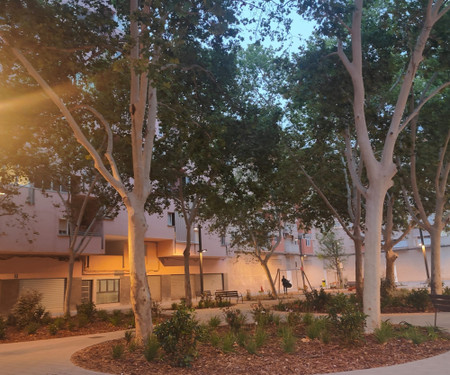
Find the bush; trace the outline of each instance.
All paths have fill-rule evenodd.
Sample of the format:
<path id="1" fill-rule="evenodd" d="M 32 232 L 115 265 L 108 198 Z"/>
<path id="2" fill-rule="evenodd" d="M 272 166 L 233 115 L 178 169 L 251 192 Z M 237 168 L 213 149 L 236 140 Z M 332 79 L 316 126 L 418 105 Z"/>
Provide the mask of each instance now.
<path id="1" fill-rule="evenodd" d="M 221 318 L 218 316 L 214 316 L 209 319 L 208 324 L 211 328 L 217 328 L 220 324 L 221 322 Z"/>
<path id="2" fill-rule="evenodd" d="M 366 315 L 361 311 L 360 306 L 351 301 L 343 295 L 339 296 L 339 295 L 334 298 L 330 307 L 329 308 L 329 315 L 330 321 L 339 336 L 348 344 L 356 343 L 364 337 L 364 328 L 366 324 Z"/>
<path id="3" fill-rule="evenodd" d="M 171 318 L 157 326 L 154 331 L 162 348 L 167 354 L 174 365 L 180 367 L 185 367 L 190 365 L 196 354 L 196 346 L 199 326 L 192 313 L 194 311 L 184 306 L 182 306 L 175 311 Z"/>
<path id="4" fill-rule="evenodd" d="M 325 342 L 325 343 L 329 341 L 329 325 L 330 323 L 327 317 L 321 317 L 317 318 L 314 318 L 311 323 L 312 324 L 307 325 L 306 330 L 306 335 L 311 339 L 319 339 L 323 342 Z"/>
<path id="5" fill-rule="evenodd" d="M 25 326 L 25 330 L 29 335 L 34 334 L 36 333 L 40 325 L 36 322 L 30 322 Z"/>
<path id="6" fill-rule="evenodd" d="M 257 327 L 255 333 L 254 337 L 254 341 L 256 345 L 256 348 L 259 348 L 263 346 L 267 340 L 267 334 L 263 327 L 261 326 L 259 327 Z"/>
<path id="7" fill-rule="evenodd" d="M 42 294 L 34 290 L 27 291 L 20 296 L 17 302 L 12 309 L 12 314 L 16 323 L 20 328 L 24 328 L 31 323 L 36 323 L 38 324 L 46 320 L 49 316 L 48 312 L 46 312 L 44 307 L 41 303 L 42 298 Z"/>
<path id="8" fill-rule="evenodd" d="M 287 316 L 287 321 L 288 325 L 293 326 L 295 326 L 299 324 L 302 320 L 300 313 L 296 312 L 289 312 Z"/>
<path id="9" fill-rule="evenodd" d="M 124 337 L 128 345 L 130 344 L 133 338 L 133 331 L 127 330 L 126 332 L 125 330 Z"/>
<path id="10" fill-rule="evenodd" d="M 307 312 L 308 311 L 325 312 L 330 301 L 332 297 L 331 294 L 327 294 L 322 287 L 318 293 L 316 289 L 311 292 L 306 292 L 305 294 L 306 300 L 303 305 Z"/>
<path id="11" fill-rule="evenodd" d="M 378 343 L 382 344 L 385 343 L 395 336 L 394 330 L 391 323 L 387 321 L 382 321 L 381 324 L 380 328 L 376 328 L 374 331 L 374 336 Z"/>
<path id="12" fill-rule="evenodd" d="M 57 329 L 58 330 L 59 330 L 63 329 L 66 323 L 66 320 L 64 318 L 58 317 L 53 322 L 53 323 Z"/>
<path id="13" fill-rule="evenodd" d="M 408 326 L 401 334 L 401 338 L 402 337 L 413 342 L 415 345 L 419 345 L 428 340 L 427 336 L 416 327 L 412 326 Z"/>
<path id="14" fill-rule="evenodd" d="M 229 332 L 223 337 L 222 342 L 222 348 L 223 352 L 227 353 L 235 351 L 234 346 L 236 340 L 235 335 L 231 332 Z"/>
<path id="15" fill-rule="evenodd" d="M 0 315 L 0 340 L 2 340 L 6 338 L 6 325 L 7 325 L 5 320 Z"/>
<path id="16" fill-rule="evenodd" d="M 216 302 L 213 300 L 211 295 L 203 294 L 198 304 L 198 308 L 200 309 L 205 308 L 212 308 L 216 306 Z"/>
<path id="17" fill-rule="evenodd" d="M 241 312 L 239 309 L 225 308 L 223 312 L 225 316 L 225 320 L 230 327 L 234 332 L 236 332 L 240 329 L 243 324 L 245 324 L 246 318 Z"/>
<path id="18" fill-rule="evenodd" d="M 55 323 L 53 323 L 48 326 L 49 333 L 52 335 L 56 335 L 56 334 L 58 331 L 58 329 Z"/>
<path id="19" fill-rule="evenodd" d="M 87 317 L 90 322 L 94 319 L 96 311 L 96 307 L 94 302 L 85 302 L 81 304 L 76 306 L 77 311 L 77 315 L 81 315 L 81 314 Z"/>
<path id="20" fill-rule="evenodd" d="M 116 344 L 118 345 L 114 345 L 112 349 L 112 358 L 118 360 L 116 359 L 120 359 L 123 355 L 124 351 L 124 346 L 121 344 Z"/>
<path id="21" fill-rule="evenodd" d="M 77 322 L 78 328 L 82 328 L 87 326 L 88 325 L 90 321 L 89 317 L 84 314 L 78 314 L 77 317 Z"/>
<path id="22" fill-rule="evenodd" d="M 417 290 L 413 289 L 408 295 L 406 299 L 408 305 L 418 310 L 419 311 L 426 311 L 427 309 L 431 304 L 431 300 L 427 289 L 423 288 Z"/>
<path id="23" fill-rule="evenodd" d="M 251 304 L 253 318 L 256 324 L 262 326 L 264 326 L 268 324 L 273 323 L 273 313 L 271 312 L 263 306 L 261 302 L 260 301 L 256 304 Z"/>
<path id="24" fill-rule="evenodd" d="M 282 330 L 282 342 L 283 350 L 287 353 L 291 353 L 295 351 L 295 347 L 296 339 L 293 334 L 292 328 L 288 326 L 284 326 Z"/>
<path id="25" fill-rule="evenodd" d="M 107 311 L 105 310 L 98 310 L 97 312 L 97 316 L 101 321 L 106 322 L 109 320 L 109 315 Z"/>
<path id="26" fill-rule="evenodd" d="M 122 317 L 122 312 L 119 310 L 114 310 L 112 315 L 109 318 L 110 323 L 114 326 L 118 326 L 121 324 L 123 316 Z"/>
<path id="27" fill-rule="evenodd" d="M 154 360 L 158 357 L 158 353 L 160 346 L 157 336 L 153 334 L 148 337 L 146 344 L 145 342 L 144 351 L 144 356 L 148 362 L 150 362 Z"/>

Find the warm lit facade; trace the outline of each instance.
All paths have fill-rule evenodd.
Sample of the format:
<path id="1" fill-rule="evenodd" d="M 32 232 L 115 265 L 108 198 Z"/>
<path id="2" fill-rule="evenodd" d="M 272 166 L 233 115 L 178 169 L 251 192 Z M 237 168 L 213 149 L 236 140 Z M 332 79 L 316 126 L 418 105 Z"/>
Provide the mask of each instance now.
<path id="1" fill-rule="evenodd" d="M 43 194 L 41 190 L 33 187 L 21 187 L 18 201 L 23 204 L 23 209 L 33 217 L 24 228 L 17 226 L 13 216 L 0 216 L 0 314 L 6 314 L 16 301 L 21 292 L 27 289 L 35 289 L 43 293 L 43 303 L 48 310 L 57 313 L 62 312 L 63 299 L 68 269 L 67 252 L 69 241 L 67 225 L 59 196 L 54 191 L 48 190 Z M 100 308 L 117 308 L 129 306 L 129 275 L 127 243 L 127 216 L 122 210 L 114 220 L 101 220 L 89 233 L 90 242 L 75 266 L 72 293 L 72 309 L 83 301 L 93 301 Z M 146 240 L 146 266 L 152 298 L 157 301 L 177 300 L 184 296 L 184 272 L 182 255 L 185 247 L 186 234 L 183 220 L 174 210 L 167 210 L 163 216 L 149 216 Z M 228 240 L 202 230 L 202 247 L 207 250 L 203 256 L 204 289 L 213 291 L 220 289 L 237 290 L 244 295 L 266 293 L 270 290 L 269 283 L 260 264 L 250 256 L 238 255 L 228 247 Z M 292 225 L 286 227 L 280 245 L 268 264 L 277 288 L 281 290 L 280 279 L 284 274 L 293 284 L 292 291 L 321 286 L 324 280 L 327 287 L 335 285 L 336 280 L 334 272 L 324 269 L 323 262 L 316 257 L 317 248 L 316 231 L 304 233 Z M 422 251 L 417 240 L 418 234 L 414 232 L 395 248 L 399 256 L 396 262 L 398 282 L 406 285 L 419 286 L 427 281 Z M 200 280 L 198 242 L 198 234 L 194 232 L 191 250 L 191 282 L 194 297 L 200 290 Z M 350 255 L 343 267 L 344 279 L 354 282 L 354 260 L 352 243 L 339 227 L 335 227 L 336 234 L 344 239 L 344 246 Z M 450 236 L 444 234 L 442 238 L 442 280 L 450 280 Z"/>

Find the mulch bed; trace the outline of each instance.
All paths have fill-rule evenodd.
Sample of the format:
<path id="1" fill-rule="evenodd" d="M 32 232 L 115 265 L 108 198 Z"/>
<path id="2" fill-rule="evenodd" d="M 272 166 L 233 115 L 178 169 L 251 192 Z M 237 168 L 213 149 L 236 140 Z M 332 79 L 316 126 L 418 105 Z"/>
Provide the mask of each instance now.
<path id="1" fill-rule="evenodd" d="M 198 356 L 193 362 L 190 368 L 172 367 L 165 361 L 146 362 L 141 349 L 129 352 L 125 339 L 116 340 L 103 343 L 86 348 L 74 354 L 71 359 L 76 365 L 92 370 L 114 374 L 133 375 L 149 374 L 158 375 L 214 375 L 231 374 L 242 375 L 246 374 L 259 375 L 287 375 L 298 374 L 307 375 L 323 373 L 329 373 L 386 366 L 409 362 L 437 355 L 450 350 L 450 341 L 441 339 L 416 345 L 406 339 L 393 339 L 385 344 L 378 344 L 372 336 L 368 334 L 362 344 L 351 346 L 345 346 L 334 343 L 324 344 L 318 340 L 300 339 L 296 342 L 295 353 L 286 353 L 282 350 L 281 341 L 278 337 L 268 339 L 265 345 L 258 350 L 257 354 L 249 354 L 247 350 L 235 344 L 235 351 L 230 353 L 224 353 L 219 349 L 207 344 L 199 343 L 198 348 Z M 112 359 L 113 346 L 122 344 L 126 348 L 121 359 Z"/>

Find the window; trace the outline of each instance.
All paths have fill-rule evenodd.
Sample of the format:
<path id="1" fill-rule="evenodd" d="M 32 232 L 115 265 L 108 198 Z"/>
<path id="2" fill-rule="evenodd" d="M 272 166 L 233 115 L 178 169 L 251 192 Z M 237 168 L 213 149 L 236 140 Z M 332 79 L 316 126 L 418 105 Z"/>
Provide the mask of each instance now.
<path id="1" fill-rule="evenodd" d="M 67 220 L 63 219 L 59 219 L 59 223 L 58 234 L 61 235 L 69 235 L 68 224 Z"/>
<path id="2" fill-rule="evenodd" d="M 220 238 L 220 242 L 221 246 L 226 246 L 226 240 L 225 236 L 221 236 Z"/>
<path id="3" fill-rule="evenodd" d="M 175 213 L 173 212 L 168 212 L 167 216 L 168 218 L 168 226 L 175 226 Z"/>
<path id="4" fill-rule="evenodd" d="M 96 303 L 99 304 L 114 303 L 119 302 L 120 280 L 118 279 L 103 279 L 97 281 L 97 288 Z"/>
<path id="5" fill-rule="evenodd" d="M 309 246 L 307 247 L 311 246 L 311 235 L 309 234 L 305 234 L 305 238 L 306 246 Z"/>

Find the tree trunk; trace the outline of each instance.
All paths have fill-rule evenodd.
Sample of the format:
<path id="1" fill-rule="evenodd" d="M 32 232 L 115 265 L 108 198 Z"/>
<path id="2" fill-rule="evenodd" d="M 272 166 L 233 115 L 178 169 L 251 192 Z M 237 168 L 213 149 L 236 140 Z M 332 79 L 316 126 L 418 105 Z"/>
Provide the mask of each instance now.
<path id="1" fill-rule="evenodd" d="M 385 243 L 385 248 L 386 270 L 386 282 L 387 292 L 390 294 L 394 290 L 396 286 L 395 281 L 395 277 L 394 266 L 395 262 L 398 257 L 398 256 L 393 250 L 392 245 L 389 244 L 391 243 Z"/>
<path id="2" fill-rule="evenodd" d="M 366 204 L 366 227 L 365 246 L 364 269 L 364 283 L 363 302 L 364 312 L 367 316 L 366 323 L 366 331 L 371 334 L 375 328 L 379 328 L 381 319 L 380 308 L 380 266 L 381 244 L 381 235 L 384 201 L 387 190 L 385 182 L 381 178 L 377 181 L 373 181 L 367 191 Z"/>
<path id="3" fill-rule="evenodd" d="M 261 259 L 260 261 L 262 266 L 265 272 L 271 288 L 272 294 L 276 299 L 278 296 L 273 279 L 270 271 L 267 264 L 267 260 L 262 261 Z"/>
<path id="4" fill-rule="evenodd" d="M 64 306 L 63 310 L 65 318 L 66 317 L 70 317 L 70 307 L 71 295 L 73 280 L 73 272 L 75 259 L 74 254 L 72 249 L 69 254 L 68 267 L 68 271 L 67 282 L 64 299 Z"/>
<path id="5" fill-rule="evenodd" d="M 141 207 L 136 208 L 129 204 L 126 206 L 128 215 L 128 245 L 130 272 L 130 299 L 132 304 L 132 308 L 135 316 L 136 328 L 136 338 L 139 342 L 143 343 L 152 332 L 153 327 L 151 309 L 151 296 L 148 284 L 145 265 L 145 234 L 147 227 L 144 211 L 144 206 L 142 203 Z"/>
<path id="6" fill-rule="evenodd" d="M 356 295 L 358 299 L 362 299 L 363 293 L 363 261 L 362 248 L 363 242 L 361 238 L 361 231 L 359 225 L 355 225 L 353 232 L 354 237 L 353 238 L 355 250 L 355 273 L 356 291 Z"/>
<path id="7" fill-rule="evenodd" d="M 437 223 L 438 220 L 436 215 L 434 224 L 429 232 L 431 241 L 431 280 L 430 285 L 432 294 L 442 294 L 442 286 L 440 254 L 441 246 L 440 246 L 442 226 Z"/>
<path id="8" fill-rule="evenodd" d="M 191 237 L 190 228 L 191 227 L 187 228 L 186 246 L 183 253 L 184 263 L 185 290 L 185 300 L 186 306 L 191 307 L 192 305 L 192 292 L 190 278 L 190 257 Z"/>

